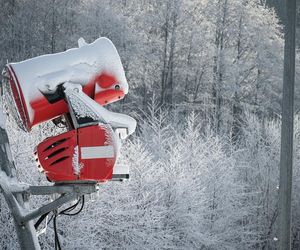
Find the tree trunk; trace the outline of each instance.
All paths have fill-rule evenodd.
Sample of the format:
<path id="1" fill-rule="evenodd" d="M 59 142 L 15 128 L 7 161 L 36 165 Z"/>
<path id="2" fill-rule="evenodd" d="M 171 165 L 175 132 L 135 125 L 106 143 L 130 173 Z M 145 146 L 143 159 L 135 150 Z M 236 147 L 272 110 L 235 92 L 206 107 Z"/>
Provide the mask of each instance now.
<path id="1" fill-rule="evenodd" d="M 166 17 L 165 21 L 163 35 L 164 33 L 164 43 L 162 59 L 163 61 L 163 67 L 161 77 L 161 103 L 162 105 L 165 101 L 166 82 L 167 68 L 167 54 L 169 35 L 169 9 L 170 5 L 168 0 L 166 7 Z"/>
<path id="2" fill-rule="evenodd" d="M 54 53 L 56 48 L 56 43 L 55 39 L 56 33 L 56 22 L 55 18 L 56 20 L 55 11 L 55 0 L 52 0 L 52 16 L 51 33 L 51 53 Z"/>
<path id="3" fill-rule="evenodd" d="M 214 74 L 214 81 L 213 86 L 212 93 L 214 108 L 214 125 L 215 131 L 218 135 L 220 131 L 221 122 L 221 118 L 222 90 L 223 81 L 224 61 L 223 55 L 224 51 L 224 35 L 225 25 L 227 17 L 227 0 L 225 0 L 225 1 L 221 7 L 220 2 L 219 3 L 219 7 L 222 11 L 222 15 L 217 23 L 217 27 L 216 36 L 215 42 L 216 54 L 214 58 L 214 66 L 213 70 Z"/>
<path id="4" fill-rule="evenodd" d="M 238 94 L 240 91 L 239 74 L 237 74 L 235 78 L 236 78 L 236 90 L 234 94 L 233 101 L 232 118 L 233 118 L 231 138 L 234 144 L 236 144 L 241 136 L 241 132 L 242 110 Z M 236 62 L 238 65 L 241 58 L 241 43 L 242 29 L 243 15 L 243 11 L 241 11 L 241 15 L 239 21 L 239 27 L 237 43 L 237 53 Z"/>

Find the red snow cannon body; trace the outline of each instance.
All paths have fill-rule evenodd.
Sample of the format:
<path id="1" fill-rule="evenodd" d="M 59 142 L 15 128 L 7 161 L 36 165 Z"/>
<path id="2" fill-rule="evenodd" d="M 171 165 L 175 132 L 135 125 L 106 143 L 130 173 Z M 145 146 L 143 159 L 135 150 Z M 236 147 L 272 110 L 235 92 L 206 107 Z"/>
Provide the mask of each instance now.
<path id="1" fill-rule="evenodd" d="M 102 182 L 112 179 L 113 175 L 113 168 L 115 164 L 118 153 L 118 144 L 115 134 L 110 125 L 104 124 L 99 124 L 97 125 L 89 126 L 72 130 L 57 136 L 49 138 L 44 141 L 37 146 L 36 157 L 40 170 L 45 173 L 49 181 L 53 182 L 78 181 L 93 181 Z"/>
<path id="2" fill-rule="evenodd" d="M 120 139 L 124 139 L 135 131 L 136 121 L 129 116 L 112 112 L 102 106 L 120 100 L 128 93 L 128 86 L 122 64 L 117 51 L 111 41 L 106 38 L 100 38 L 89 45 L 79 39 L 79 48 L 71 49 L 61 53 L 37 57 L 17 63 L 11 63 L 7 65 L 4 71 L 3 91 L 9 111 L 22 129 L 29 132 L 33 126 L 48 120 L 53 120 L 55 124 L 62 124 L 66 126 L 68 132 L 48 138 L 39 144 L 36 149 L 36 160 L 40 169 L 51 182 L 75 182 L 90 181 L 101 182 L 109 180 L 121 180 L 129 178 L 127 166 L 116 166 L 120 144 Z"/>
<path id="3" fill-rule="evenodd" d="M 9 79 L 8 84 L 5 88 L 9 94 L 15 118 L 17 118 L 19 126 L 26 131 L 30 131 L 33 126 L 45 121 L 52 119 L 68 112 L 68 107 L 66 102 L 60 94 L 60 87 L 62 83 L 69 82 L 78 83 L 82 85 L 84 93 L 101 105 L 105 105 L 122 99 L 128 91 L 128 86 L 122 64 L 120 58 L 116 49 L 112 42 L 106 38 L 100 38 L 90 44 L 84 44 L 78 48 L 72 49 L 59 53 L 40 56 L 17 63 L 11 63 L 6 66 L 6 74 Z"/>

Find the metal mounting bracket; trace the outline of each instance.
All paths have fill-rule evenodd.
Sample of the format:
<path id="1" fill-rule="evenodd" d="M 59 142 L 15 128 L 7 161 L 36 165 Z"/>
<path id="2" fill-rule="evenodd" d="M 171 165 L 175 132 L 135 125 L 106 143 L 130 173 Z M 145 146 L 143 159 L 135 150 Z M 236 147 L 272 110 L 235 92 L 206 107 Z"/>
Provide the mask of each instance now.
<path id="1" fill-rule="evenodd" d="M 15 166 L 11 156 L 11 154 L 8 137 L 5 129 L 0 126 L 0 188 L 8 205 L 14 221 L 19 243 L 21 249 L 28 250 L 39 250 L 40 246 L 38 241 L 37 234 L 33 224 L 33 219 L 34 219 L 48 212 L 55 210 L 64 204 L 73 201 L 81 195 L 95 193 L 98 189 L 96 182 L 63 183 L 58 183 L 51 186 L 30 186 L 19 183 L 15 176 Z M 28 205 L 28 201 L 31 195 L 51 195 L 54 194 L 59 194 L 58 198 L 38 208 L 31 210 Z"/>
<path id="2" fill-rule="evenodd" d="M 28 201 L 30 195 L 46 195 L 61 194 L 58 198 L 51 202 L 38 208 L 33 210 L 29 210 L 19 209 L 20 205 L 16 199 L 13 199 L 14 206 L 16 207 L 15 213 L 17 221 L 21 226 L 25 223 L 51 211 L 55 210 L 64 204 L 72 201 L 76 199 L 80 196 L 86 194 L 90 194 L 96 192 L 98 189 L 95 182 L 89 182 L 91 183 L 77 184 L 73 184 L 46 186 L 29 186 L 28 188 L 21 190 L 15 190 L 9 194 L 9 191 L 4 189 L 2 190 L 9 195 L 14 196 L 21 193 L 25 201 Z"/>

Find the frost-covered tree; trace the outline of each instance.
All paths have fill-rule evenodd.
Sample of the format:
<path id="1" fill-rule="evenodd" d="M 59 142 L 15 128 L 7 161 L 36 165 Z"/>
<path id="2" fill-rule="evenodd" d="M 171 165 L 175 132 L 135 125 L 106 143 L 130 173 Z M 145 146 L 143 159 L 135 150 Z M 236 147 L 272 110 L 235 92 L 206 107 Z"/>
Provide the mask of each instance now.
<path id="1" fill-rule="evenodd" d="M 107 107 L 126 113 L 132 113 L 139 121 L 138 131 L 124 147 L 119 163 L 131 168 L 131 180 L 123 183 L 108 183 L 101 185 L 99 194 L 86 199 L 86 205 L 79 217 L 58 217 L 58 233 L 64 249 L 243 249 L 276 249 L 276 231 L 280 127 L 280 108 L 283 44 L 281 23 L 274 10 L 269 8 L 265 0 L 154 0 L 150 1 L 130 0 L 83 0 L 44 0 L 2 0 L 0 11 L 0 65 L 47 53 L 59 52 L 77 46 L 78 37 L 84 37 L 88 43 L 100 36 L 108 36 L 117 47 L 123 62 L 130 88 L 129 94 L 121 103 Z M 8 128 L 19 180 L 35 185 L 48 184 L 44 176 L 38 172 L 32 153 L 35 146 L 45 137 L 62 132 L 49 123 L 33 130 L 31 134 L 21 132 L 9 117 Z M 299 183 L 300 174 L 299 157 L 299 122 L 297 117 L 295 124 L 295 143 L 292 240 L 294 249 L 298 249 L 300 244 Z M 1 195 L 0 230 L 1 248 L 14 250 L 17 246 L 11 218 Z M 53 249 L 53 227 L 49 225 L 47 232 L 39 237 L 43 249 Z M 35 198 L 30 205 L 34 206 L 46 200 Z M 299 113 L 299 99 L 296 94 L 296 113 Z M 300 71 L 296 68 L 296 80 Z"/>

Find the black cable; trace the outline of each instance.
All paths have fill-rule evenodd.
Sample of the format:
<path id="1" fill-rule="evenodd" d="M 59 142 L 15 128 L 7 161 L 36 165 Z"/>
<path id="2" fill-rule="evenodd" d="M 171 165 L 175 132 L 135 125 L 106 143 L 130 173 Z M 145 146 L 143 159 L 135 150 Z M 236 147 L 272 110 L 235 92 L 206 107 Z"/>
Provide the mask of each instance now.
<path id="1" fill-rule="evenodd" d="M 69 212 L 74 210 L 78 205 L 81 199 L 82 198 L 78 199 L 78 201 L 73 205 L 61 211 L 59 214 L 64 214 L 65 212 Z"/>
<path id="2" fill-rule="evenodd" d="M 34 226 L 36 230 L 39 226 L 51 211 L 49 212 L 48 212 L 42 215 L 34 225 Z M 79 203 L 80 202 L 80 198 L 75 204 L 67 208 L 60 212 L 60 214 L 64 214 L 65 212 L 69 212 L 75 209 Z M 52 217 L 50 219 L 47 224 L 49 224 L 53 218 L 53 214 Z"/>
<path id="3" fill-rule="evenodd" d="M 55 210 L 47 223 L 47 226 L 51 221 L 53 219 L 54 236 L 55 240 L 55 250 L 60 250 L 62 249 L 60 244 L 59 237 L 57 229 L 57 217 L 60 215 L 74 216 L 79 214 L 83 209 L 85 201 L 84 199 L 84 195 L 81 196 L 81 197 L 76 203 L 69 207 L 59 212 L 56 211 L 58 210 Z M 48 216 L 50 212 L 47 212 L 41 216 L 35 224 L 35 229 L 37 229 L 44 219 Z M 80 202 L 81 200 L 81 206 L 80 208 L 77 212 L 73 213 L 69 213 L 72 211 L 77 207 Z"/>
<path id="4" fill-rule="evenodd" d="M 74 216 L 79 214 L 82 210 L 84 206 L 84 195 L 82 195 L 80 199 L 73 205 L 68 208 L 65 209 L 58 213 L 54 213 L 53 220 L 54 233 L 55 239 L 55 250 L 61 250 L 61 247 L 57 230 L 57 217 L 60 215 Z M 79 210 L 77 212 L 73 213 L 67 213 L 74 210 L 78 205 L 81 200 L 81 206 Z"/>
<path id="5" fill-rule="evenodd" d="M 55 250 L 61 250 L 61 247 L 58 234 L 57 229 L 57 222 L 56 220 L 58 215 L 56 214 L 55 213 L 53 220 L 54 233 L 55 239 Z"/>
<path id="6" fill-rule="evenodd" d="M 49 225 L 49 223 L 53 220 L 54 216 L 54 215 L 53 213 L 48 221 L 47 220 L 47 225 Z M 42 221 L 40 222 L 39 225 L 38 223 L 37 221 L 34 225 L 36 231 L 37 230 Z M 39 220 L 43 217 L 43 215 L 42 215 Z M 38 225 L 36 227 L 36 225 L 37 223 Z M 47 213 L 49 214 L 51 212 Z M 47 215 L 45 216 L 46 218 L 47 216 Z"/>
<path id="7" fill-rule="evenodd" d="M 51 222 L 54 217 L 54 214 L 52 214 L 52 215 L 49 220 L 48 219 L 47 225 Z"/>
<path id="8" fill-rule="evenodd" d="M 37 230 L 37 229 L 42 222 L 47 216 L 50 212 L 46 212 L 48 213 L 43 214 L 34 225 L 35 229 Z"/>
<path id="9" fill-rule="evenodd" d="M 61 212 L 59 213 L 61 214 L 69 216 L 73 216 L 77 215 L 83 210 L 84 204 L 84 196 L 83 194 L 81 198 L 77 203 L 78 204 L 74 204 L 77 205 L 71 210 L 66 211 L 64 210 Z M 77 212 L 73 213 L 67 213 L 65 212 L 69 212 L 75 209 L 75 208 L 79 203 L 79 202 L 81 199 L 81 206 L 79 210 Z"/>

